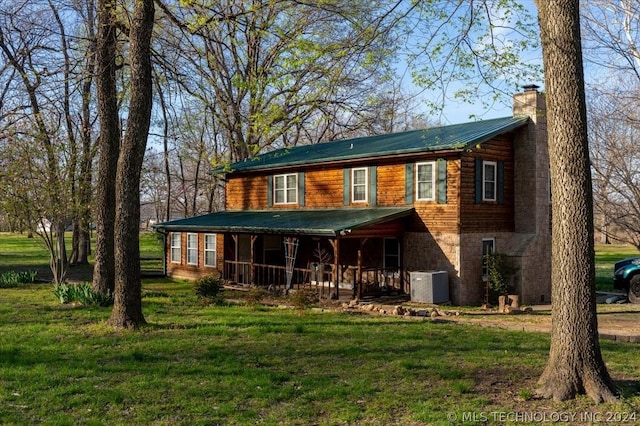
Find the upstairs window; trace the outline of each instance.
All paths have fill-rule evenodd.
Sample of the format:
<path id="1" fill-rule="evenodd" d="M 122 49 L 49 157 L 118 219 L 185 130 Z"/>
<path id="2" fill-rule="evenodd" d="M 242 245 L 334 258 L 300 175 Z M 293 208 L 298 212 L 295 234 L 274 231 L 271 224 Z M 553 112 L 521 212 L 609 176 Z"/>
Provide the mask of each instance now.
<path id="1" fill-rule="evenodd" d="M 353 168 L 352 171 L 352 202 L 367 202 L 368 200 L 367 196 L 368 192 L 368 179 L 367 168 Z"/>
<path id="2" fill-rule="evenodd" d="M 298 189 L 297 178 L 297 174 L 285 174 L 283 175 L 277 175 L 273 177 L 273 194 L 274 204 L 293 204 L 297 203 L 297 195 Z"/>
<path id="3" fill-rule="evenodd" d="M 181 263 L 181 233 L 177 233 L 173 232 L 175 233 L 171 233 L 170 241 L 171 245 L 170 255 L 172 263 Z"/>
<path id="4" fill-rule="evenodd" d="M 416 163 L 416 200 L 421 201 L 435 201 L 436 166 L 435 162 Z"/>
<path id="5" fill-rule="evenodd" d="M 492 161 L 483 161 L 483 175 L 482 186 L 483 196 L 482 201 L 496 201 L 497 197 L 496 196 L 497 170 L 497 163 Z"/>

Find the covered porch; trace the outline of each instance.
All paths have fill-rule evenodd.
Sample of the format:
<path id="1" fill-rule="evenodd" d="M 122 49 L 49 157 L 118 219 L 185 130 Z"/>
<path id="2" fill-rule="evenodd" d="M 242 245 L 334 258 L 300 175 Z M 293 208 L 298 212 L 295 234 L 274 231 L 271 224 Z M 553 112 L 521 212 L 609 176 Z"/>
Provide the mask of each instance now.
<path id="1" fill-rule="evenodd" d="M 315 286 L 322 297 L 338 298 L 349 295 L 355 298 L 373 294 L 409 293 L 407 274 L 403 267 L 403 237 L 406 226 L 405 221 L 413 212 L 413 208 L 352 208 L 348 209 L 296 210 L 224 212 L 226 217 L 218 217 L 218 228 L 224 235 L 224 259 L 223 278 L 240 285 L 255 285 L 286 291 L 306 286 Z"/>

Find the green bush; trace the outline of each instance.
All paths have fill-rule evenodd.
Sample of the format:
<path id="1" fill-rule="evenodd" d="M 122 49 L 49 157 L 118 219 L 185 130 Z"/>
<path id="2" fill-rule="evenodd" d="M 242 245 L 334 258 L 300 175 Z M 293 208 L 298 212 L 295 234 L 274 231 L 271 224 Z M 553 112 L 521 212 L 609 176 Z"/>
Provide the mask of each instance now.
<path id="1" fill-rule="evenodd" d="M 499 296 L 506 296 L 512 289 L 509 284 L 513 275 L 517 272 L 517 268 L 513 265 L 511 260 L 505 254 L 496 252 L 488 255 L 487 259 L 488 279 L 489 293 L 492 298 L 496 298 Z"/>
<path id="2" fill-rule="evenodd" d="M 252 306 L 250 307 L 255 307 L 261 303 L 263 299 L 267 296 L 268 292 L 264 289 L 256 286 L 247 291 L 244 298 L 247 305 Z"/>
<path id="3" fill-rule="evenodd" d="M 214 300 L 218 299 L 224 285 L 224 279 L 218 274 L 212 274 L 200 278 L 195 281 L 195 293 L 199 298 L 204 299 Z"/>
<path id="4" fill-rule="evenodd" d="M 303 311 L 309 308 L 318 302 L 319 300 L 318 294 L 316 290 L 308 288 L 303 288 L 298 290 L 297 290 L 290 293 L 289 298 L 294 307 L 299 311 Z"/>
<path id="5" fill-rule="evenodd" d="M 106 294 L 102 294 L 93 290 L 90 283 L 72 284 L 63 284 L 55 285 L 54 290 L 55 297 L 59 299 L 61 304 L 78 303 L 87 306 L 108 306 L 113 304 L 113 295 L 110 291 Z"/>
<path id="6" fill-rule="evenodd" d="M 35 282 L 37 275 L 37 271 L 29 271 L 23 272 L 11 271 L 0 274 L 0 288 L 14 288 L 19 286 L 20 284 L 31 283 Z"/>

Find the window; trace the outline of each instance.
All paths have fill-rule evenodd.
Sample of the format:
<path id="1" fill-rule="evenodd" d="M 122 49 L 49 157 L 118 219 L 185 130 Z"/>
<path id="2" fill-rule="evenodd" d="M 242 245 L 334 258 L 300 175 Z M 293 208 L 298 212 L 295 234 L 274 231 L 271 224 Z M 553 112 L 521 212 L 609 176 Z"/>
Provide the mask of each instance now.
<path id="1" fill-rule="evenodd" d="M 187 264 L 192 265 L 198 265 L 198 235 L 190 233 L 187 236 Z"/>
<path id="2" fill-rule="evenodd" d="M 435 184 L 436 180 L 435 176 L 436 170 L 435 162 L 429 162 L 425 163 L 420 163 L 416 164 L 416 200 L 425 201 L 435 201 Z"/>
<path id="3" fill-rule="evenodd" d="M 297 174 L 287 174 L 285 175 L 277 175 L 273 177 L 274 195 L 274 204 L 290 204 L 297 203 Z"/>
<path id="4" fill-rule="evenodd" d="M 497 172 L 497 162 L 485 161 L 483 163 L 483 178 L 482 182 L 483 188 L 483 201 L 496 201 L 496 194 Z"/>
<path id="5" fill-rule="evenodd" d="M 352 171 L 352 202 L 367 202 L 368 183 L 367 180 L 367 168 L 353 168 Z"/>
<path id="6" fill-rule="evenodd" d="M 384 268 L 393 268 L 397 269 L 400 265 L 400 250 L 399 241 L 395 238 L 384 238 Z"/>
<path id="7" fill-rule="evenodd" d="M 488 256 L 495 252 L 495 239 L 493 238 L 482 239 L 482 274 L 483 280 L 486 280 L 488 276 Z"/>
<path id="8" fill-rule="evenodd" d="M 171 243 L 171 248 L 170 252 L 171 254 L 171 263 L 181 263 L 181 233 L 171 233 L 170 241 Z"/>
<path id="9" fill-rule="evenodd" d="M 207 267 L 213 267 L 213 268 L 217 267 L 216 258 L 216 234 L 204 234 L 204 265 Z"/>

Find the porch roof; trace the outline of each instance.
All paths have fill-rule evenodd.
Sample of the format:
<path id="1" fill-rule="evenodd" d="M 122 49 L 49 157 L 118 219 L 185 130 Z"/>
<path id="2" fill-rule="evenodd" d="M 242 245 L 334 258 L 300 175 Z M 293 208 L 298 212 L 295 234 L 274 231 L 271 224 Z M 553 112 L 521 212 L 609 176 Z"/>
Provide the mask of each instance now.
<path id="1" fill-rule="evenodd" d="M 330 236 L 345 235 L 354 230 L 408 216 L 414 211 L 413 207 L 391 208 L 381 207 L 377 208 L 312 209 L 282 210 L 258 210 L 224 211 L 161 223 L 154 226 L 157 231 L 164 232 L 174 231 L 247 233 L 262 234 L 266 233 L 281 234 Z"/>

